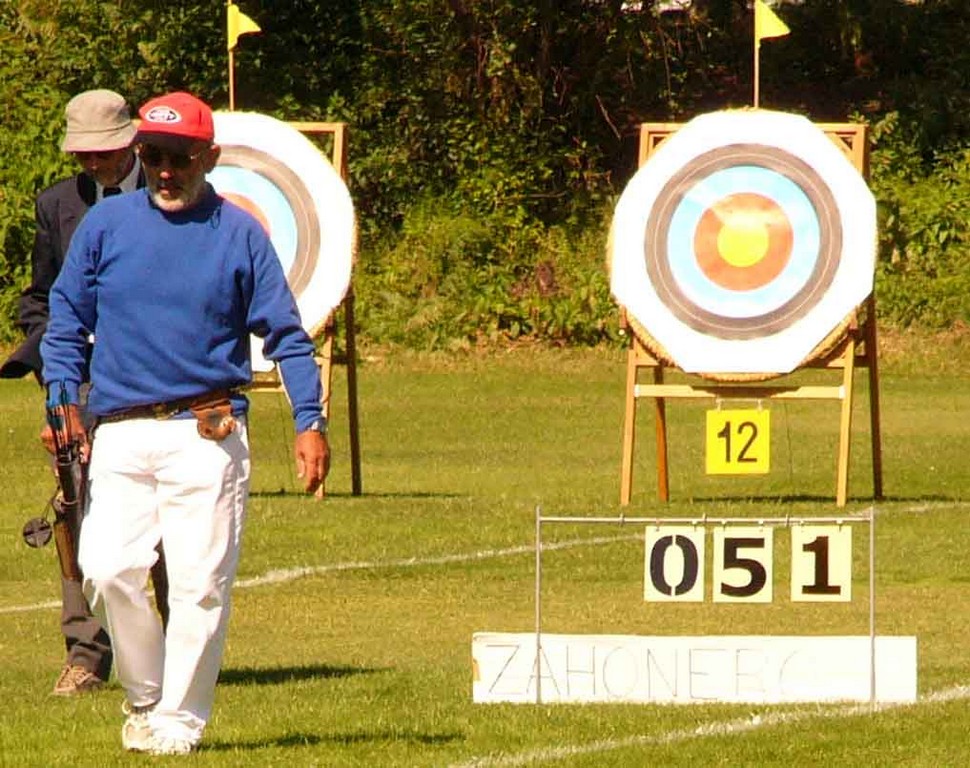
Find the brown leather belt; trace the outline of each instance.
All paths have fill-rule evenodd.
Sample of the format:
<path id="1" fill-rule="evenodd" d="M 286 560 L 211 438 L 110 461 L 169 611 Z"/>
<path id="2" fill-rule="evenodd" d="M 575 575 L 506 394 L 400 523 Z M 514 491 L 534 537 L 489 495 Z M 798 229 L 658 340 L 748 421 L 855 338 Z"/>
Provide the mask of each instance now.
<path id="1" fill-rule="evenodd" d="M 208 392 L 201 395 L 164 402 L 136 406 L 99 417 L 99 423 L 109 423 L 132 419 L 151 418 L 159 420 L 169 419 L 176 414 L 185 411 L 202 407 L 207 407 L 226 401 L 236 392 L 232 389 L 221 389 Z"/>

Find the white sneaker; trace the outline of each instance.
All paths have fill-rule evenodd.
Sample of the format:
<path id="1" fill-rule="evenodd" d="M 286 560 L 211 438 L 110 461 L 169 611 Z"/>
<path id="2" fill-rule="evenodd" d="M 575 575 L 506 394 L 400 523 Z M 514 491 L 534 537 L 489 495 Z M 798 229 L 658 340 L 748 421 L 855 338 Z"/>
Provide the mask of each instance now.
<path id="1" fill-rule="evenodd" d="M 146 750 L 150 755 L 187 755 L 194 751 L 197 744 L 189 740 L 174 737 L 156 733 L 152 733 L 151 737 L 149 738 Z"/>
<path id="2" fill-rule="evenodd" d="M 122 740 L 123 748 L 128 751 L 143 752 L 148 752 L 153 733 L 149 720 L 149 716 L 155 705 L 153 704 L 141 707 L 131 706 L 127 701 L 122 704 L 122 712 L 127 715 L 125 722 L 122 728 Z"/>

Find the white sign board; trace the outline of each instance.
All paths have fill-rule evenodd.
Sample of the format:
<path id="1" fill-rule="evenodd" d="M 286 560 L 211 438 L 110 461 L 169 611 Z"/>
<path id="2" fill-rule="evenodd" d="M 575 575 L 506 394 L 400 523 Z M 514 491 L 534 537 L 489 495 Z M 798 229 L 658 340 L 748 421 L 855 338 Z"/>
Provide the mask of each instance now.
<path id="1" fill-rule="evenodd" d="M 480 633 L 473 634 L 473 702 L 536 703 L 538 683 L 541 703 L 780 703 L 870 700 L 870 636 L 719 636 L 541 635 L 540 678 L 537 674 L 535 633 Z M 917 641 L 913 636 L 877 636 L 875 647 L 875 700 L 881 702 L 915 702 L 917 694 Z"/>

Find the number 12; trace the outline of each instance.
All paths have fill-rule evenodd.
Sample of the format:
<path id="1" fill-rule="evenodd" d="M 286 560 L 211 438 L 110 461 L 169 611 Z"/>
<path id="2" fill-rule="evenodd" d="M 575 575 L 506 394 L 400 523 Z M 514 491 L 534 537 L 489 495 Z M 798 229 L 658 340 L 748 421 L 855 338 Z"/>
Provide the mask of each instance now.
<path id="1" fill-rule="evenodd" d="M 707 437 L 706 468 L 707 474 L 766 474 L 770 467 L 770 431 L 769 410 L 748 409 L 744 410 L 708 410 L 706 427 Z"/>

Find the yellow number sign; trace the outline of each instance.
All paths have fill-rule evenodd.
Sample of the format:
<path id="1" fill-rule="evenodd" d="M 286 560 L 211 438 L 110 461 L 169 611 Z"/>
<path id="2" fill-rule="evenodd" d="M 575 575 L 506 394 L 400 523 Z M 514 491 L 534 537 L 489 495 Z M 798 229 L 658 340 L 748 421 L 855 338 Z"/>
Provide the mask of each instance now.
<path id="1" fill-rule="evenodd" d="M 709 410 L 706 415 L 706 473 L 727 475 L 740 474 L 764 474 L 770 471 L 770 411 L 758 409 L 730 410 Z"/>

